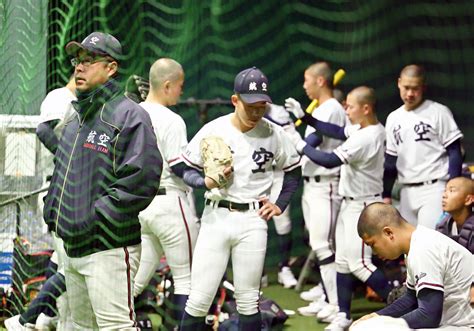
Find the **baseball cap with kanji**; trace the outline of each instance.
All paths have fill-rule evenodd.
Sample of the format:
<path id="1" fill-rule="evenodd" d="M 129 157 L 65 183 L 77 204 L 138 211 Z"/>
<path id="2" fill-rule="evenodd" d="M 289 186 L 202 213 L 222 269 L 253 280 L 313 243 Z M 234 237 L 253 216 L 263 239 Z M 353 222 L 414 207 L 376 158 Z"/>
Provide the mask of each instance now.
<path id="1" fill-rule="evenodd" d="M 242 100 L 246 103 L 255 103 L 265 101 L 263 102 L 273 103 L 268 93 L 268 88 L 269 86 L 267 77 L 263 73 L 262 71 L 255 67 L 251 67 L 242 71 L 236 75 L 234 82 L 234 92 L 239 94 Z"/>
<path id="2" fill-rule="evenodd" d="M 107 55 L 111 57 L 116 60 L 120 59 L 122 55 L 122 47 L 119 41 L 113 36 L 109 34 L 101 32 L 94 32 L 89 35 L 80 43 L 76 41 L 72 41 L 67 44 L 65 48 L 67 54 L 75 56 L 80 49 L 83 49 L 89 52 L 105 56 Z"/>

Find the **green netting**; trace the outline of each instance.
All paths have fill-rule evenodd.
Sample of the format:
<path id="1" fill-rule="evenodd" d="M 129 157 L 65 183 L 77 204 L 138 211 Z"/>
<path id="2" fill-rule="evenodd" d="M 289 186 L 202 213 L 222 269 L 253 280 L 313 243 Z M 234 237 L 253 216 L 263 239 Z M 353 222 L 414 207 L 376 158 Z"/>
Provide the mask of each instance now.
<path id="1" fill-rule="evenodd" d="M 422 63 L 427 69 L 429 86 L 427 97 L 450 106 L 463 133 L 467 160 L 472 160 L 471 151 L 474 145 L 471 115 L 473 82 L 469 75 L 474 67 L 474 1 L 389 1 L 346 1 L 342 0 L 320 1 L 227 1 L 217 0 L 201 1 L 33 0 L 0 0 L 0 109 L 2 128 L 0 136 L 0 198 L 5 199 L 40 187 L 44 176 L 39 162 L 44 152 L 38 142 L 7 148 L 7 140 L 29 141 L 13 134 L 34 134 L 40 104 L 47 91 L 63 86 L 73 70 L 63 48 L 69 40 L 81 40 L 92 31 L 104 31 L 115 35 L 122 43 L 126 56 L 121 69 L 123 78 L 136 74 L 146 77 L 151 64 L 159 57 L 171 57 L 182 63 L 186 74 L 184 98 L 209 99 L 218 98 L 229 100 L 235 74 L 244 68 L 254 65 L 260 67 L 270 79 L 272 99 L 278 104 L 291 95 L 304 104 L 309 103 L 302 88 L 304 68 L 315 61 L 328 60 L 334 69 L 344 68 L 348 74 L 339 87 L 346 92 L 358 85 L 368 85 L 375 88 L 378 98 L 378 112 L 383 123 L 388 114 L 401 104 L 396 83 L 400 69 L 408 63 Z M 199 109 L 182 104 L 176 107 L 187 123 L 189 138 L 202 126 Z M 296 207 L 292 214 L 296 223 L 294 237 L 301 243 L 302 225 L 300 209 Z M 4 208 L 3 228 L 11 233 L 14 210 Z M 208 120 L 232 109 L 225 107 L 209 108 Z M 28 201 L 24 210 L 36 213 L 36 201 Z M 294 248 L 295 255 L 305 253 L 305 246 L 301 245 Z M 270 255 L 268 265 L 275 265 L 278 257 Z M 269 252 L 276 250 L 276 242 L 270 242 Z M 32 115 L 27 120 L 10 115 Z M 23 153 L 33 145 L 33 152 Z M 298 206 L 299 192 L 294 201 Z"/>

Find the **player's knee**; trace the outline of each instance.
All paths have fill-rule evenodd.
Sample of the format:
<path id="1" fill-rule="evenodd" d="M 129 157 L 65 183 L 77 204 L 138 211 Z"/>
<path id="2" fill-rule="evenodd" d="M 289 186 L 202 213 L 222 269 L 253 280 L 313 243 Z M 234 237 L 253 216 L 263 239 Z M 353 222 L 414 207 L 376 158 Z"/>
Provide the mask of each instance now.
<path id="1" fill-rule="evenodd" d="M 291 222 L 284 223 L 280 223 L 278 226 L 276 221 L 275 223 L 275 229 L 278 235 L 286 235 L 290 233 L 291 231 Z"/>
<path id="2" fill-rule="evenodd" d="M 186 303 L 186 311 L 191 315 L 195 317 L 199 317 L 206 316 L 212 303 L 213 297 L 207 295 L 202 293 L 198 293 L 193 292 L 190 295 Z"/>
<path id="3" fill-rule="evenodd" d="M 235 297 L 237 306 L 237 310 L 239 314 L 246 315 L 252 315 L 258 312 L 259 292 L 258 290 L 248 290 L 250 291 L 235 292 Z"/>
<path id="4" fill-rule="evenodd" d="M 174 292 L 175 294 L 184 295 L 189 295 L 190 293 L 190 285 L 191 285 L 190 281 L 186 282 L 187 281 L 179 283 L 175 282 L 174 285 Z"/>
<path id="5" fill-rule="evenodd" d="M 314 250 L 316 254 L 316 256 L 318 260 L 318 264 L 325 264 L 333 262 L 335 257 L 333 252 L 330 250 L 329 245 L 327 242 L 321 242 L 314 246 L 317 247 Z M 331 258 L 332 256 L 332 261 L 326 263 L 324 262 Z"/>
<path id="6" fill-rule="evenodd" d="M 352 274 L 360 280 L 365 283 L 372 273 L 377 268 L 371 264 L 369 265 L 364 265 L 350 266 L 350 270 Z"/>

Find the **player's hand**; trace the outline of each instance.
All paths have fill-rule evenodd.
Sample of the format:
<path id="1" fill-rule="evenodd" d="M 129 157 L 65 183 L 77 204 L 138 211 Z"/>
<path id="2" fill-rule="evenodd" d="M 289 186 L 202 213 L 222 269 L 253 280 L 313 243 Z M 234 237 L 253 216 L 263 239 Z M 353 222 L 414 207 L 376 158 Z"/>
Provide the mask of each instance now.
<path id="1" fill-rule="evenodd" d="M 205 185 L 207 189 L 211 190 L 211 189 L 219 187 L 219 185 L 216 181 L 211 178 L 206 176 L 205 179 Z M 226 179 L 229 180 L 233 172 L 233 167 L 231 166 L 229 166 L 224 169 L 223 173 Z"/>
<path id="2" fill-rule="evenodd" d="M 293 98 L 287 98 L 285 101 L 285 108 L 287 111 L 292 113 L 297 119 L 304 117 L 305 114 L 301 107 L 300 103 L 296 100 Z"/>
<path id="3" fill-rule="evenodd" d="M 281 215 L 282 212 L 280 208 L 276 205 L 270 202 L 268 198 L 263 198 L 258 201 L 262 203 L 263 203 L 262 207 L 259 209 L 258 214 L 261 218 L 267 221 L 271 219 L 273 216 L 277 216 Z"/>
<path id="4" fill-rule="evenodd" d="M 390 204 L 391 206 L 392 202 L 392 199 L 389 197 L 385 197 L 384 199 L 383 197 L 383 202 L 386 204 Z"/>
<path id="5" fill-rule="evenodd" d="M 349 329 L 349 331 L 351 330 L 353 326 L 354 326 L 358 323 L 364 320 L 365 320 L 379 316 L 378 314 L 374 312 L 375 313 L 371 313 L 363 316 L 359 319 L 354 322 Z"/>

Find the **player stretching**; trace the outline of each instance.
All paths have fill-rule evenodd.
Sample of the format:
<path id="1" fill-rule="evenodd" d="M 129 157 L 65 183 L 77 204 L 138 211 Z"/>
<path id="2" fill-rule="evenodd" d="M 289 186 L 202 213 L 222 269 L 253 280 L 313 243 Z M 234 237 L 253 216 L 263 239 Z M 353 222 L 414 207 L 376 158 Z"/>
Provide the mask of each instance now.
<path id="1" fill-rule="evenodd" d="M 316 254 L 322 281 L 326 292 L 329 306 L 319 292 L 320 287 L 315 287 L 309 291 L 301 293 L 301 298 L 313 301 L 309 306 L 298 308 L 299 313 L 306 316 L 312 316 L 316 315 L 319 320 L 329 322 L 338 311 L 334 238 L 335 227 L 342 200 L 337 190 L 340 176 L 340 167 L 325 168 L 316 163 L 312 162 L 305 156 L 302 160 L 302 169 L 304 181 L 304 188 L 302 198 L 302 206 L 305 223 L 309 233 L 309 239 L 311 248 Z M 308 67 L 304 74 L 304 82 L 303 86 L 309 99 L 313 100 L 317 99 L 319 105 L 312 114 L 313 118 L 341 126 L 346 125 L 346 117 L 343 106 L 333 97 L 333 73 L 328 63 L 324 62 L 318 62 Z M 341 144 L 341 140 L 325 137 L 316 149 L 325 152 L 331 152 Z M 285 107 L 300 107 L 299 102 L 289 97 L 285 102 Z M 305 136 L 307 137 L 314 132 L 314 128 L 307 126 Z M 312 137 L 319 138 L 320 136 L 313 135 Z"/>
<path id="2" fill-rule="evenodd" d="M 173 59 L 163 58 L 156 61 L 150 69 L 150 91 L 145 102 L 139 103 L 149 114 L 156 134 L 158 147 L 163 156 L 163 170 L 158 193 L 148 208 L 140 213 L 139 217 L 142 228 L 142 250 L 139 267 L 135 279 L 134 296 L 139 295 L 147 285 L 154 274 L 164 252 L 172 272 L 174 283 L 174 290 L 173 303 L 174 317 L 179 323 L 191 287 L 191 268 L 192 252 L 198 234 L 197 218 L 189 206 L 187 193 L 189 189 L 182 180 L 182 164 L 179 159 L 187 144 L 186 125 L 182 118 L 167 107 L 175 105 L 178 101 L 181 94 L 184 81 L 184 72 L 181 65 Z"/>
<path id="3" fill-rule="evenodd" d="M 336 226 L 336 248 L 337 288 L 339 311 L 334 317 L 331 323 L 325 330 L 339 330 L 347 328 L 352 322 L 350 318 L 350 309 L 354 284 L 353 275 L 374 289 L 382 298 L 386 299 L 390 289 L 383 273 L 372 264 L 371 259 L 372 253 L 371 248 L 364 244 L 357 234 L 357 220 L 364 207 L 369 203 L 381 200 L 384 154 L 385 132 L 384 128 L 377 119 L 375 112 L 375 95 L 374 90 L 368 87 L 362 86 L 351 91 L 347 97 L 347 114 L 352 124 L 358 124 L 348 127 L 341 127 L 317 120 L 306 114 L 299 108 L 293 108 L 289 110 L 322 133 L 346 141 L 331 153 L 316 150 L 304 141 L 298 143 L 297 149 L 305 154 L 314 162 L 328 168 L 341 166 L 341 178 L 339 186 L 339 194 L 344 197 Z"/>
<path id="4" fill-rule="evenodd" d="M 402 186 L 400 193 L 400 213 L 413 225 L 419 224 L 434 229 L 437 221 L 442 213 L 442 197 L 447 179 L 456 177 L 461 174 L 462 160 L 460 148 L 460 142 L 462 135 L 453 118 L 451 111 L 445 106 L 422 97 L 426 87 L 424 69 L 417 65 L 409 65 L 402 69 L 398 83 L 401 98 L 405 104 L 387 116 L 386 129 L 387 144 L 384 179 L 384 201 L 390 203 L 391 190 L 394 182 L 397 177 Z"/>
<path id="5" fill-rule="evenodd" d="M 258 307 L 260 282 L 265 257 L 267 238 L 267 220 L 282 213 L 288 204 L 292 195 L 296 191 L 300 176 L 299 161 L 300 157 L 282 128 L 262 118 L 266 110 L 266 104 L 271 102 L 268 80 L 260 70 L 254 67 L 240 72 L 234 79 L 234 93 L 230 99 L 236 110 L 231 114 L 220 117 L 205 125 L 190 142 L 183 158 L 188 165 L 201 170 L 204 164 L 200 152 L 201 141 L 210 136 L 220 136 L 231 149 L 233 156 L 233 173 L 229 166 L 225 172 L 229 181 L 227 185 L 219 189 L 214 187 L 218 185 L 208 177 L 203 178 L 197 171 L 190 179 L 186 171 L 184 177 L 187 184 L 207 186 L 210 190 L 205 193 L 206 200 L 201 222 L 201 227 L 196 246 L 193 262 L 190 294 L 181 326 L 181 330 L 200 330 L 204 325 L 204 320 L 226 268 L 230 256 L 232 258 L 235 295 L 240 321 L 239 329 L 248 331 L 261 330 L 261 317 Z M 285 170 L 282 190 L 275 204 L 268 200 L 273 180 L 273 167 L 274 161 L 277 168 Z"/>

